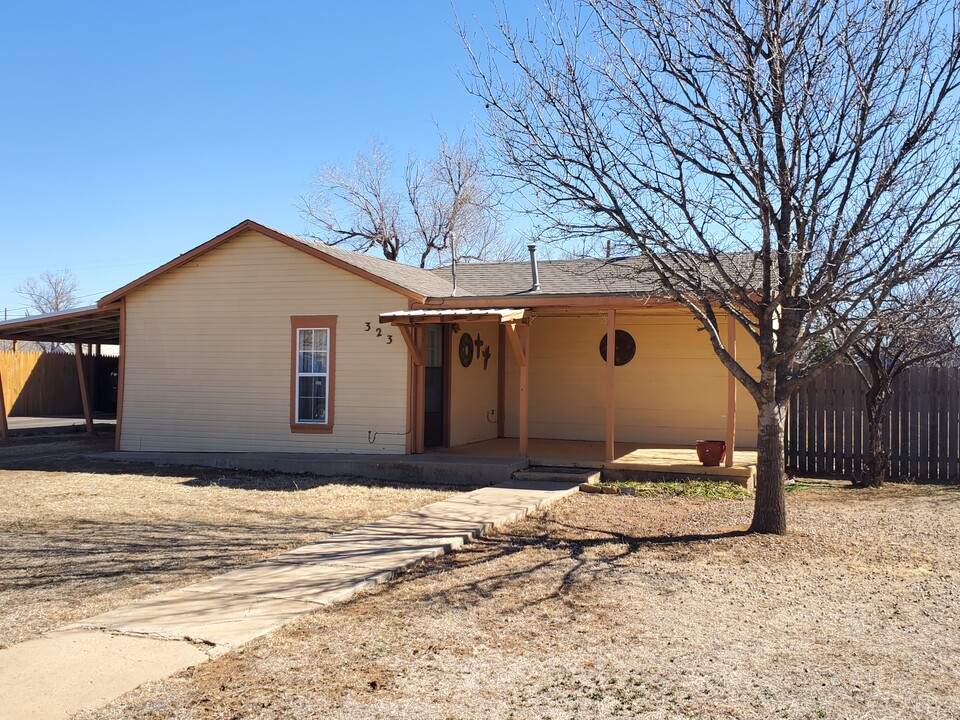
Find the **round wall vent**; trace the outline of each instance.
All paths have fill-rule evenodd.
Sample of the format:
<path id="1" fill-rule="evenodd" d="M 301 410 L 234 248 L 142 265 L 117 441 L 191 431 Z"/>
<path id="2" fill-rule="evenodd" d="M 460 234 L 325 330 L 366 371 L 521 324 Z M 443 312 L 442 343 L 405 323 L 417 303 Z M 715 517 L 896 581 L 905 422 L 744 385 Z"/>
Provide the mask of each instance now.
<path id="1" fill-rule="evenodd" d="M 627 364 L 634 358 L 636 351 L 636 344 L 634 339 L 631 334 L 626 331 L 617 329 L 615 333 L 615 339 L 614 362 L 615 366 L 621 366 Z M 605 363 L 607 359 L 607 335 L 603 334 L 599 344 L 599 352 Z"/>

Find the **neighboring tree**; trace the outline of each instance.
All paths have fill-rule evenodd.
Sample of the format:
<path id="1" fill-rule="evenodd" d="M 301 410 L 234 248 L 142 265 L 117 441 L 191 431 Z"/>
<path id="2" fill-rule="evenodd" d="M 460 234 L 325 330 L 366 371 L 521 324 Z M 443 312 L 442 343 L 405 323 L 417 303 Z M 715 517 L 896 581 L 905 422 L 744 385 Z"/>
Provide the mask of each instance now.
<path id="1" fill-rule="evenodd" d="M 318 230 L 317 239 L 362 252 L 377 250 L 390 260 L 407 260 L 423 267 L 445 261 L 444 253 L 455 253 L 456 260 L 495 259 L 510 250 L 501 237 L 498 211 L 501 203 L 499 192 L 483 171 L 481 153 L 462 135 L 453 143 L 442 133 L 436 158 L 426 162 L 409 157 L 406 165 L 403 191 L 398 191 L 391 186 L 391 161 L 381 142 L 372 141 L 369 152 L 359 153 L 351 169 L 329 166 L 320 171 L 315 179 L 313 194 L 302 197 L 301 212 Z"/>
<path id="2" fill-rule="evenodd" d="M 45 271 L 38 277 L 31 277 L 14 288 L 14 292 L 24 298 L 30 305 L 30 309 L 42 314 L 56 312 L 72 308 L 77 305 L 77 297 L 78 281 L 72 272 L 67 269 L 57 271 Z"/>
<path id="3" fill-rule="evenodd" d="M 869 325 L 867 330 L 850 347 L 848 354 L 864 381 L 868 434 L 866 458 L 853 484 L 859 487 L 881 487 L 888 475 L 890 463 L 890 448 L 884 446 L 882 432 L 889 411 L 896 379 L 909 368 L 943 361 L 957 351 L 957 327 L 960 320 L 960 289 L 955 269 L 934 279 L 917 282 L 899 292 L 891 294 Z"/>
<path id="4" fill-rule="evenodd" d="M 520 32 L 502 19 L 498 38 L 474 49 L 467 29 L 461 30 L 473 63 L 467 83 L 488 109 L 487 129 L 503 159 L 502 175 L 536 196 L 531 208 L 558 238 L 609 238 L 624 251 L 642 254 L 658 275 L 666 293 L 702 323 L 721 362 L 751 394 L 758 407 L 758 474 L 752 531 L 783 534 L 787 531 L 784 483 L 784 424 L 789 400 L 797 390 L 847 353 L 894 291 L 955 257 L 960 243 L 960 142 L 958 13 L 952 2 L 909 0 L 750 0 L 740 3 L 705 0 L 576 0 L 573 11 L 547 7 L 541 21 Z M 721 316 L 729 312 L 759 349 L 760 368 L 746 367 L 728 352 Z M 808 345 L 840 333 L 839 343 L 823 353 L 803 353 Z"/>

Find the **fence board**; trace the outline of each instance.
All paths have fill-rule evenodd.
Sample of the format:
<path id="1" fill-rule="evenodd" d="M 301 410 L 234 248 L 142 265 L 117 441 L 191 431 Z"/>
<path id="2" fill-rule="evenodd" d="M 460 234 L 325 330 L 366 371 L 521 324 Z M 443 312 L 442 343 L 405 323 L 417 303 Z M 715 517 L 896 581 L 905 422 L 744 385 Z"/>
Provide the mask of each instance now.
<path id="1" fill-rule="evenodd" d="M 940 462 L 942 454 L 940 448 L 942 399 L 940 386 L 941 378 L 938 368 L 931 368 L 936 371 L 930 375 L 930 390 L 931 396 L 928 420 L 929 428 L 929 475 L 939 483 L 943 475 Z"/>
<path id="2" fill-rule="evenodd" d="M 960 368 L 947 368 L 947 375 L 950 379 L 950 388 L 948 396 L 950 408 L 947 426 L 947 441 L 948 445 L 947 460 L 950 466 L 949 473 L 951 483 L 960 483 Z"/>
<path id="3" fill-rule="evenodd" d="M 932 374 L 928 372 L 921 376 L 916 376 L 916 380 L 920 385 L 920 391 L 915 394 L 918 412 L 918 434 L 919 440 L 917 458 L 917 470 L 916 477 L 929 477 L 930 471 L 930 421 L 929 417 L 930 409 L 930 381 Z"/>
<path id="4" fill-rule="evenodd" d="M 960 446 L 960 418 L 956 417 L 960 401 L 957 396 L 960 389 L 957 380 L 957 370 L 953 368 L 945 368 L 946 388 L 944 392 L 946 409 L 946 478 L 948 482 L 957 483 L 960 479 L 958 475 L 958 446 Z"/>
<path id="5" fill-rule="evenodd" d="M 862 380 L 857 376 L 856 382 L 853 386 L 852 399 L 852 413 L 854 417 L 854 429 L 852 467 L 850 478 L 859 472 L 862 461 L 864 436 L 864 400 Z"/>

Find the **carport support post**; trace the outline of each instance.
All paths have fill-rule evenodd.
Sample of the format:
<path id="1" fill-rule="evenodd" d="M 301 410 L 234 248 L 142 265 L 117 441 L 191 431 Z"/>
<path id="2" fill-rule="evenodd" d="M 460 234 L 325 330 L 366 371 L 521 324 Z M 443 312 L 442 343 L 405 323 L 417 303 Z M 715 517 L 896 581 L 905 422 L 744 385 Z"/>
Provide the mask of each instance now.
<path id="1" fill-rule="evenodd" d="M 94 429 L 84 366 L 83 348 L 81 343 L 77 342 L 75 345 L 75 355 L 81 399 L 86 429 L 86 433 L 93 433 Z"/>
<path id="2" fill-rule="evenodd" d="M 0 376 L 0 440 L 8 440 L 9 432 L 7 420 L 7 415 L 3 393 L 2 376 Z"/>
<path id="3" fill-rule="evenodd" d="M 607 343 L 605 383 L 606 388 L 605 419 L 605 454 L 607 462 L 612 462 L 615 458 L 615 402 L 614 385 L 616 322 L 616 309 L 610 309 L 607 314 L 607 326 L 606 337 Z"/>
<path id="4" fill-rule="evenodd" d="M 737 401 L 736 397 L 737 381 L 733 373 L 728 373 L 728 390 L 726 436 L 726 452 L 725 467 L 733 467 L 734 461 Z M 736 348 L 736 320 L 732 314 L 727 315 L 727 351 L 735 361 L 737 355 Z"/>

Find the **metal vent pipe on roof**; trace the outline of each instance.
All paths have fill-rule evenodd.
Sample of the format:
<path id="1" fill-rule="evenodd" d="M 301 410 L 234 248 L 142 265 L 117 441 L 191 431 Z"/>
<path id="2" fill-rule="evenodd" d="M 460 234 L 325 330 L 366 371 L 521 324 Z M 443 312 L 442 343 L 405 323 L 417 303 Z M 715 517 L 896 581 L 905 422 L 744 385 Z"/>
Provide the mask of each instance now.
<path id="1" fill-rule="evenodd" d="M 536 255 L 537 246 L 534 244 L 529 244 L 528 248 L 530 256 L 530 261 L 532 276 L 532 286 L 529 292 L 541 292 Z"/>

